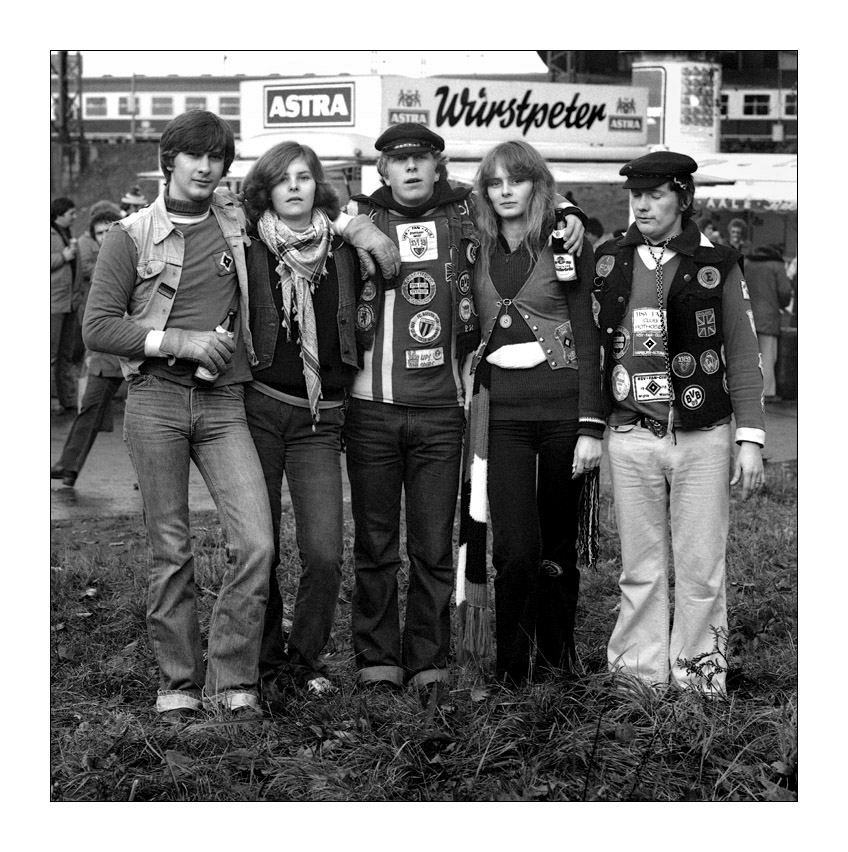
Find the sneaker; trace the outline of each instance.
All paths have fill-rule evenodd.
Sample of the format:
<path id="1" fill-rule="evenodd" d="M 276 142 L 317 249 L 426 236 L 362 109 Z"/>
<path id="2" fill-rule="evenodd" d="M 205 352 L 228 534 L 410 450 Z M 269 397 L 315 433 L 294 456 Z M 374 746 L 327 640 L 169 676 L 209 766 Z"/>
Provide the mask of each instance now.
<path id="1" fill-rule="evenodd" d="M 309 693 L 320 697 L 327 696 L 337 692 L 337 687 L 331 683 L 329 679 L 323 676 L 316 676 L 309 679 L 306 683 L 306 688 Z"/>
<path id="2" fill-rule="evenodd" d="M 176 726 L 189 724 L 197 720 L 198 714 L 198 710 L 191 708 L 175 708 L 165 711 L 159 712 L 157 720 L 161 725 Z"/>

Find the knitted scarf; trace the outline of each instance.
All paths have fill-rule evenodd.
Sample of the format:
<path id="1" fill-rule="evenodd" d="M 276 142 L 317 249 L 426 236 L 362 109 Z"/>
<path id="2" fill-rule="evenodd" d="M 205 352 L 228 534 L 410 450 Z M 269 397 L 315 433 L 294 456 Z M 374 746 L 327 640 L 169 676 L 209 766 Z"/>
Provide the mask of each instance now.
<path id="1" fill-rule="evenodd" d="M 458 616 L 458 659 L 462 665 L 470 658 L 485 658 L 491 654 L 492 644 L 488 619 L 487 550 L 487 472 L 491 365 L 482 357 L 475 371 L 472 394 L 467 414 L 467 425 L 464 438 L 460 506 L 460 524 L 455 596 Z M 599 549 L 599 472 L 597 468 L 584 474 L 578 509 L 578 531 L 576 547 L 579 563 L 590 569 L 595 568 Z"/>
<path id="2" fill-rule="evenodd" d="M 310 225 L 304 232 L 293 232 L 272 210 L 266 210 L 257 223 L 257 230 L 262 241 L 278 260 L 276 271 L 281 278 L 283 322 L 290 342 L 293 321 L 298 321 L 299 341 L 313 425 L 320 421 L 319 402 L 321 398 L 321 383 L 316 324 L 312 295 L 321 277 L 326 274 L 326 265 L 329 255 L 331 240 L 329 219 L 322 209 L 314 208 Z"/>

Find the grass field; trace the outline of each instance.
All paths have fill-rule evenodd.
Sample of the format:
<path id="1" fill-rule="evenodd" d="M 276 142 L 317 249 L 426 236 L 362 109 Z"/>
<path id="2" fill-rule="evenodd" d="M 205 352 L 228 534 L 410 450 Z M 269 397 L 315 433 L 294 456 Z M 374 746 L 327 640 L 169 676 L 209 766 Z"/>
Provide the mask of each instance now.
<path id="1" fill-rule="evenodd" d="M 327 661 L 340 692 L 329 698 L 309 698 L 292 687 L 284 689 L 285 704 L 264 722 L 235 724 L 213 716 L 176 730 L 157 726 L 153 706 L 158 678 L 145 631 L 146 542 L 140 517 L 53 523 L 51 537 L 51 801 L 497 802 L 796 801 L 798 788 L 797 721 L 797 476 L 793 466 L 770 465 L 764 491 L 744 504 L 733 500 L 728 555 L 728 592 L 731 633 L 728 660 L 729 701 L 716 703 L 697 694 L 657 693 L 606 673 L 605 645 L 616 617 L 620 560 L 610 497 L 601 498 L 602 548 L 598 570 L 584 574 L 578 618 L 579 671 L 573 678 L 509 693 L 493 688 L 477 670 L 459 670 L 445 705 L 422 707 L 414 694 L 355 694 L 349 632 L 352 582 L 351 527 L 347 527 L 344 580 Z M 201 623 L 207 622 L 224 561 L 224 544 L 215 514 L 195 515 L 193 530 Z M 285 561 L 279 579 L 290 604 L 299 571 L 291 516 L 283 523 Z"/>

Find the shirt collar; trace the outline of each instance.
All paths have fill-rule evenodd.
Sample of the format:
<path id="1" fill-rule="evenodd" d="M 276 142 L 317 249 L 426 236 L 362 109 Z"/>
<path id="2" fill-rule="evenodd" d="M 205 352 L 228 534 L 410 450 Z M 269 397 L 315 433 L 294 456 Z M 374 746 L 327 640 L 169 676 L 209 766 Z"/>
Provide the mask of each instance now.
<path id="1" fill-rule="evenodd" d="M 690 257 L 694 256 L 696 250 L 701 244 L 701 233 L 691 218 L 685 225 L 682 232 L 669 241 L 668 248 Z M 643 237 L 636 224 L 632 223 L 622 239 L 622 246 L 639 245 L 645 245 Z"/>

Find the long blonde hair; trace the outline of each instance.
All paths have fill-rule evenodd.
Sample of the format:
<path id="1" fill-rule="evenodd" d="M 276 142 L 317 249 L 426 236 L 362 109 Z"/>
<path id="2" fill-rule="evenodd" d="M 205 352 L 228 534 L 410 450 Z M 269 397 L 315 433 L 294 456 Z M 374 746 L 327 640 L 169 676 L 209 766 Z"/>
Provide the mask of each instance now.
<path id="1" fill-rule="evenodd" d="M 481 244 L 479 263 L 484 271 L 488 268 L 489 258 L 500 232 L 500 218 L 496 213 L 487 192 L 487 184 L 494 176 L 499 162 L 510 178 L 532 180 L 533 188 L 524 221 L 525 225 L 522 241 L 534 262 L 537 260 L 552 225 L 551 219 L 556 191 L 555 181 L 545 161 L 535 148 L 523 140 L 515 140 L 498 144 L 484 156 L 475 179 L 475 187 L 478 198 L 476 207 L 477 229 Z"/>

